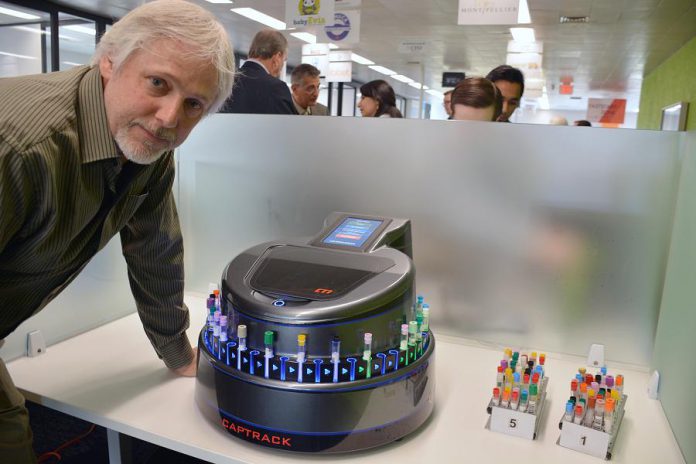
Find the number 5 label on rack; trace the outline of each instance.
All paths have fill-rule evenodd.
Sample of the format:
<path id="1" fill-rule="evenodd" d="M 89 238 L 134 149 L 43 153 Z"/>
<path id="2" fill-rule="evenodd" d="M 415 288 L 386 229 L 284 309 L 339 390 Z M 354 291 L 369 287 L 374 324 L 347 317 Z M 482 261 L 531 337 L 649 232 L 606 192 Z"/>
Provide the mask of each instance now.
<path id="1" fill-rule="evenodd" d="M 610 434 L 606 433 L 587 427 L 564 421 L 561 431 L 559 442 L 560 445 L 571 449 L 605 459 L 609 448 Z"/>
<path id="2" fill-rule="evenodd" d="M 518 411 L 497 407 L 493 407 L 491 412 L 490 427 L 491 430 L 497 432 L 529 439 L 534 439 L 535 425 L 535 420 L 536 416 Z"/>

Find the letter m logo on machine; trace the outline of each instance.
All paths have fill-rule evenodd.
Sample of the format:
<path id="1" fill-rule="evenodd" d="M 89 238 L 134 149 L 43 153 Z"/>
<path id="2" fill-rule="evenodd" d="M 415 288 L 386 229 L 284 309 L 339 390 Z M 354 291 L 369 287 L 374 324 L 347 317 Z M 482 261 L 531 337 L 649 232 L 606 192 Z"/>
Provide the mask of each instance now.
<path id="1" fill-rule="evenodd" d="M 313 293 L 321 295 L 330 295 L 334 293 L 334 290 L 330 289 L 322 288 L 317 288 L 315 289 L 314 289 Z"/>

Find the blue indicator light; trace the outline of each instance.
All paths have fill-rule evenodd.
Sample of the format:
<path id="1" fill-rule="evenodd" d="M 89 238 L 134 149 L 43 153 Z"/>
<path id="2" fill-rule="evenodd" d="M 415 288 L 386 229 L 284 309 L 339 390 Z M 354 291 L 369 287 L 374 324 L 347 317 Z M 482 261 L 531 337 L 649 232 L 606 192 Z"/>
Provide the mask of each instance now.
<path id="1" fill-rule="evenodd" d="M 394 369 L 395 371 L 398 370 L 399 366 L 399 351 L 394 349 L 390 349 L 388 353 L 394 357 L 394 365 L 395 363 Z M 390 366 L 388 367 L 391 367 L 391 363 Z"/>
<path id="2" fill-rule="evenodd" d="M 289 372 L 292 373 L 296 372 L 295 371 L 295 370 L 291 365 L 289 368 Z"/>
<path id="3" fill-rule="evenodd" d="M 226 363 L 229 367 L 230 363 L 230 359 L 234 359 L 234 350 L 231 350 L 231 346 L 233 349 L 236 345 L 236 343 L 234 342 L 228 342 L 226 345 Z"/>
<path id="4" fill-rule="evenodd" d="M 315 372 L 315 383 L 320 383 L 321 379 L 320 377 L 321 375 L 321 365 L 323 361 L 322 359 L 316 359 L 315 358 L 314 363 L 316 367 Z"/>
<path id="5" fill-rule="evenodd" d="M 354 381 L 355 379 L 355 365 L 358 359 L 354 358 L 347 358 L 347 361 L 350 365 L 350 381 Z"/>
<path id="6" fill-rule="evenodd" d="M 287 357 L 281 357 L 280 360 L 280 378 L 281 382 L 286 380 L 286 375 L 285 371 L 286 363 L 287 362 L 289 358 Z M 291 368 L 291 372 L 295 370 Z"/>
<path id="7" fill-rule="evenodd" d="M 278 370 L 278 366 L 274 364 L 272 366 L 272 370 L 274 371 Z"/>
<path id="8" fill-rule="evenodd" d="M 386 359 L 386 355 L 383 353 L 379 353 L 378 352 L 377 357 L 381 359 L 382 363 L 381 368 L 381 375 L 385 375 L 387 364 Z M 375 370 L 379 368 L 380 367 L 376 365 L 375 368 Z"/>
<path id="9" fill-rule="evenodd" d="M 250 370 L 250 374 L 254 375 L 255 373 L 255 368 L 254 357 L 259 354 L 259 350 L 253 350 L 249 352 Z M 260 367 L 261 363 L 259 363 Z"/>
<path id="10" fill-rule="evenodd" d="M 277 307 L 281 307 L 285 306 L 286 302 L 284 300 L 280 299 L 275 299 L 272 304 Z"/>

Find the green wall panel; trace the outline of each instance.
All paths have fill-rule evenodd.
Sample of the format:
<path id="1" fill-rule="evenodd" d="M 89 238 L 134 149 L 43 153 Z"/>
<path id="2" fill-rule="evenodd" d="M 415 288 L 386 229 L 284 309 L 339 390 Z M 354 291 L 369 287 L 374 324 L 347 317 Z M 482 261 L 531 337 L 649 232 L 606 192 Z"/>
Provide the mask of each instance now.
<path id="1" fill-rule="evenodd" d="M 687 130 L 696 130 L 696 38 L 694 38 L 649 74 L 643 81 L 637 126 L 640 129 L 659 129 L 660 125 L 662 108 L 671 104 L 681 101 L 689 101 L 689 116 L 687 120 Z"/>
<path id="2" fill-rule="evenodd" d="M 687 462 L 696 463 L 696 404 L 693 397 L 693 388 L 696 383 L 696 369 L 694 369 L 694 353 L 696 353 L 696 284 L 696 192 L 696 132 L 684 134 L 685 138 L 683 163 L 669 257 L 654 350 L 653 366 L 661 373 L 659 395 L 664 410 Z"/>

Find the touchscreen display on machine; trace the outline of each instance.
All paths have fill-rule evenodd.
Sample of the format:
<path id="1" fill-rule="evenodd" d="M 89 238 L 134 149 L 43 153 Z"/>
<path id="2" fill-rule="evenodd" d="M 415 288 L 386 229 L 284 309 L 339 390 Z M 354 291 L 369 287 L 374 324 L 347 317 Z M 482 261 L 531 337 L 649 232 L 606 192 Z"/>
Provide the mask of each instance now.
<path id="1" fill-rule="evenodd" d="M 327 236 L 322 241 L 323 244 L 345 246 L 360 248 L 367 242 L 372 235 L 385 221 L 379 220 L 365 219 L 353 217 L 347 217 Z"/>

